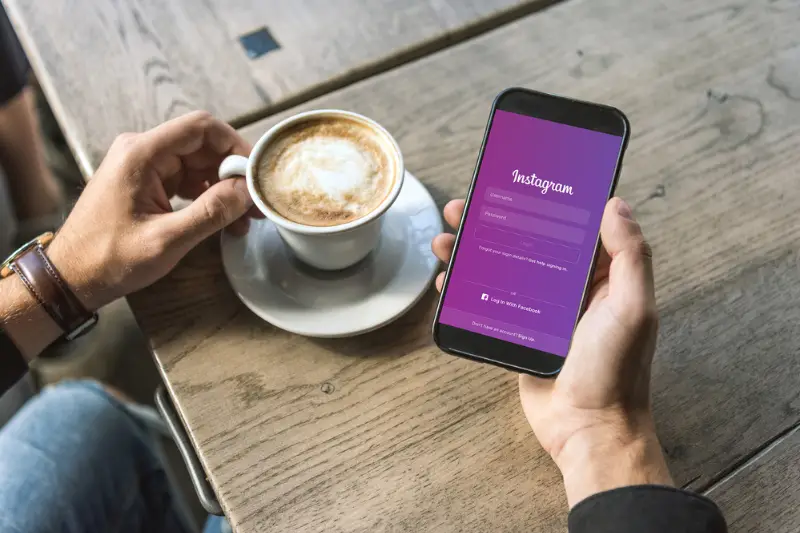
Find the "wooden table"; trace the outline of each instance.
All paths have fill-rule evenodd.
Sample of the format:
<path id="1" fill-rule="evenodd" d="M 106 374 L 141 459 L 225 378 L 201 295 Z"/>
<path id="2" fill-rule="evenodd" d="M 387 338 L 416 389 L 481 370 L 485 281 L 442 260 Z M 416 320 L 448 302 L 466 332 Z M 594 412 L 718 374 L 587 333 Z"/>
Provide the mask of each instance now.
<path id="1" fill-rule="evenodd" d="M 709 494 L 720 502 L 735 531 L 797 531 L 800 527 L 800 440 L 800 306 L 800 3 L 788 0 L 692 1 L 567 0 L 540 13 L 529 14 L 495 30 L 273 114 L 241 129 L 251 141 L 280 118 L 313 107 L 339 107 L 367 114 L 382 123 L 398 138 L 408 167 L 428 186 L 439 204 L 465 193 L 493 95 L 506 86 L 519 85 L 609 103 L 627 111 L 634 130 L 618 192 L 632 203 L 654 250 L 661 328 L 653 379 L 655 415 L 673 474 L 680 485 Z M 567 509 L 558 473 L 532 437 L 518 405 L 514 374 L 444 355 L 432 345 L 428 331 L 436 296 L 432 293 L 394 325 L 358 338 L 323 341 L 294 336 L 262 322 L 237 301 L 222 272 L 216 238 L 193 251 L 168 278 L 129 298 L 217 495 L 236 531 L 564 531 Z M 85 145 L 95 166 L 106 144 Z"/>
<path id="2" fill-rule="evenodd" d="M 78 0 L 49 0 L 44 4 L 22 0 L 3 0 L 16 26 L 41 83 L 82 169 L 89 175 L 116 135 L 124 131 L 141 131 L 194 109 L 205 109 L 234 124 L 245 124 L 266 114 L 396 66 L 491 29 L 508 20 L 535 11 L 554 0 L 136 0 L 114 1 Z M 265 28 L 277 47 L 259 57 L 251 58 L 239 38 Z"/>

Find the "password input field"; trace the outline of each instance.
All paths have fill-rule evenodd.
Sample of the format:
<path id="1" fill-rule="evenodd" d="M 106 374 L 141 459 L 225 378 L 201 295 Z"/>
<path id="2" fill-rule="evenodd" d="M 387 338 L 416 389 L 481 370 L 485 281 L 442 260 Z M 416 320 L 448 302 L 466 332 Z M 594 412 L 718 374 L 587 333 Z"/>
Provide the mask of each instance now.
<path id="1" fill-rule="evenodd" d="M 495 205 L 514 209 L 582 225 L 587 225 L 591 214 L 588 210 L 516 192 L 490 187 L 486 190 L 485 197 L 486 201 Z"/>
<path id="2" fill-rule="evenodd" d="M 537 218 L 510 212 L 490 206 L 481 206 L 479 220 L 487 224 L 498 225 L 563 241 L 574 244 L 580 244 L 584 242 L 586 233 L 583 229 Z"/>
<path id="3" fill-rule="evenodd" d="M 477 240 L 500 245 L 526 252 L 532 254 L 562 261 L 569 263 L 577 263 L 580 253 L 578 249 L 553 243 L 532 237 L 526 236 L 503 230 L 482 225 L 478 225 L 475 230 L 474 235 Z"/>

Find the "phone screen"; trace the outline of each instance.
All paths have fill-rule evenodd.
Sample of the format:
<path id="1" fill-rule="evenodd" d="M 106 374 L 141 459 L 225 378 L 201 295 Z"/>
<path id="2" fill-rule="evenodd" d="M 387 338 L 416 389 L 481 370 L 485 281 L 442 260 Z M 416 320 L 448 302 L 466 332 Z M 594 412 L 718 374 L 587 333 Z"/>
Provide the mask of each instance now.
<path id="1" fill-rule="evenodd" d="M 584 290 L 594 257 L 602 215 L 615 177 L 617 163 L 623 146 L 624 137 L 496 109 L 491 123 L 440 312 L 439 323 L 565 357 L 580 310 Z"/>

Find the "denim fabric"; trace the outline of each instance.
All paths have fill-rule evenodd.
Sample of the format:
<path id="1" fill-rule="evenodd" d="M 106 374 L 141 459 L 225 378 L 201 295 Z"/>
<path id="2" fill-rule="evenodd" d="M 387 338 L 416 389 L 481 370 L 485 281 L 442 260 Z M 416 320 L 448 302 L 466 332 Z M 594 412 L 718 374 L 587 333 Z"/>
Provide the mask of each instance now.
<path id="1" fill-rule="evenodd" d="M 110 396 L 97 384 L 90 382 L 69 382 L 47 389 L 26 404 L 0 432 L 0 532 L 12 533 L 189 533 L 176 509 L 164 469 L 153 448 L 146 428 L 116 399 Z"/>
<path id="2" fill-rule="evenodd" d="M 35 395 L 35 382 L 30 372 L 5 392 L 0 392 L 0 428 L 2 428 L 27 401 Z"/>

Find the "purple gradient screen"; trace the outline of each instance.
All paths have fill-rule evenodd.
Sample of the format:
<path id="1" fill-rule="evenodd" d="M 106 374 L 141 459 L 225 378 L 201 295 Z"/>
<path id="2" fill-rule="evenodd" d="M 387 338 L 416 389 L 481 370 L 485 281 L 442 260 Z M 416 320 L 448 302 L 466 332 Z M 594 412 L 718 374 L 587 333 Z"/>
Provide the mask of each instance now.
<path id="1" fill-rule="evenodd" d="M 497 110 L 494 116 L 440 315 L 440 323 L 566 357 L 580 307 L 584 286 L 591 266 L 603 211 L 613 179 L 623 141 L 621 137 L 504 111 Z"/>

